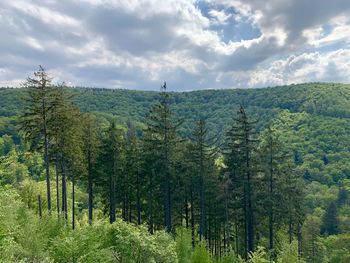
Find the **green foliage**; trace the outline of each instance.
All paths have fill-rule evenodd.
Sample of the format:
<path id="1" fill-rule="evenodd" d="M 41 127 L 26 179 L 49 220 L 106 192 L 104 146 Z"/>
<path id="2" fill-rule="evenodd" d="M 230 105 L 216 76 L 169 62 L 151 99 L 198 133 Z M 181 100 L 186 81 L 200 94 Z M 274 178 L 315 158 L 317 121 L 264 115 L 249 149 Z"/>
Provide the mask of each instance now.
<path id="1" fill-rule="evenodd" d="M 244 263 L 244 261 L 240 256 L 236 256 L 236 254 L 232 251 L 226 255 L 225 255 L 217 262 L 222 263 Z"/>
<path id="2" fill-rule="evenodd" d="M 290 244 L 284 241 L 281 247 L 280 251 L 278 251 L 278 254 L 277 259 L 278 257 L 277 263 L 305 263 L 305 261 L 299 256 L 298 251 L 298 243 L 295 241 L 294 241 Z"/>
<path id="3" fill-rule="evenodd" d="M 256 251 L 252 252 L 249 253 L 249 257 L 248 262 L 251 263 L 267 263 L 272 262 L 268 259 L 267 258 L 268 256 L 264 248 L 262 247 L 258 247 Z"/>
<path id="4" fill-rule="evenodd" d="M 192 255 L 191 262 L 192 263 L 211 263 L 213 262 L 209 253 L 204 242 L 200 243 L 196 246 Z"/>
<path id="5" fill-rule="evenodd" d="M 350 235 L 348 234 L 342 234 L 340 235 L 334 235 L 327 237 L 324 241 L 324 243 L 327 249 L 328 255 L 328 259 L 330 263 L 343 263 L 350 262 Z"/>
<path id="6" fill-rule="evenodd" d="M 182 228 L 177 231 L 176 238 L 176 250 L 178 257 L 178 259 L 179 263 L 190 263 L 191 259 L 192 251 L 192 238 L 189 229 L 186 229 Z"/>
<path id="7" fill-rule="evenodd" d="M 9 184 L 16 184 L 28 177 L 28 171 L 26 165 L 19 161 L 20 157 L 16 149 L 12 149 L 6 156 L 0 156 L 0 185 Z"/>
<path id="8" fill-rule="evenodd" d="M 47 215 L 40 219 L 32 210 L 27 208 L 14 188 L 7 186 L 0 191 L 0 257 L 5 262 L 18 262 L 22 260 L 25 262 L 95 262 L 121 262 L 140 263 L 144 262 L 167 263 L 177 262 L 176 245 L 170 236 L 162 232 L 157 232 L 153 235 L 149 234 L 145 226 L 136 227 L 121 220 L 117 220 L 115 223 L 110 225 L 103 221 L 97 222 L 92 226 L 82 226 L 73 231 L 66 228 L 62 220 L 60 221 Z M 30 236 L 30 242 L 27 241 Z"/>

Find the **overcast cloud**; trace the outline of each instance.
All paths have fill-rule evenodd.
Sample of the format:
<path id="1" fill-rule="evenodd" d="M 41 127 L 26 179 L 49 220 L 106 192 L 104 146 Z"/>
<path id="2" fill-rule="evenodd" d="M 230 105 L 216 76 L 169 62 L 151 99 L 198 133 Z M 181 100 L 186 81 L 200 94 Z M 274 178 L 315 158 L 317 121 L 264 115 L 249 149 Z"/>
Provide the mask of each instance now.
<path id="1" fill-rule="evenodd" d="M 80 86 L 158 90 L 162 82 L 166 80 L 170 89 L 175 91 L 214 88 L 249 88 L 315 81 L 340 82 L 350 82 L 350 1 L 346 0 L 271 0 L 267 1 L 255 0 L 205 0 L 201 1 L 179 0 L 38 0 L 0 1 L 0 86 L 19 86 L 39 65 L 43 65 L 58 82 L 63 81 L 71 85 Z"/>

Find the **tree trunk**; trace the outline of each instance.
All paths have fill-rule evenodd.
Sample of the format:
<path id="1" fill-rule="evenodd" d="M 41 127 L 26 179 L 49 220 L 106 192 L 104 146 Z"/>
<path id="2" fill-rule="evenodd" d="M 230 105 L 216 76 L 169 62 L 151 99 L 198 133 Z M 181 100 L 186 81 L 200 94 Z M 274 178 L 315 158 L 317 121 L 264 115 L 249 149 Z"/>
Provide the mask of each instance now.
<path id="1" fill-rule="evenodd" d="M 185 202 L 185 223 L 187 229 L 189 226 L 189 207 L 187 197 L 187 193 L 184 194 L 186 195 Z M 182 216 L 181 218 L 181 226 L 182 224 Z"/>
<path id="2" fill-rule="evenodd" d="M 41 196 L 39 193 L 38 198 L 38 207 L 39 217 L 42 218 L 42 205 Z"/>
<path id="3" fill-rule="evenodd" d="M 62 182 L 62 212 L 63 212 L 66 224 L 68 223 L 68 215 L 67 198 L 67 191 L 66 176 L 64 167 L 63 160 L 61 160 L 61 164 Z"/>
<path id="4" fill-rule="evenodd" d="M 88 154 L 88 218 L 90 226 L 92 224 L 93 216 L 93 185 L 92 172 L 91 157 L 91 153 L 89 149 Z"/>
<path id="5" fill-rule="evenodd" d="M 44 145 L 44 158 L 46 175 L 47 193 L 47 203 L 50 216 L 52 211 L 51 206 L 51 199 L 50 180 L 50 167 L 48 149 L 49 145 L 48 147 L 49 142 L 48 141 L 47 130 L 47 126 L 46 113 L 47 115 L 45 108 L 46 108 L 45 103 L 45 99 L 43 99 L 42 102 L 43 123 Z"/>
<path id="6" fill-rule="evenodd" d="M 73 173 L 72 175 L 72 228 L 74 231 L 75 227 L 75 177 Z"/>
<path id="7" fill-rule="evenodd" d="M 270 168 L 269 187 L 269 230 L 269 249 L 272 250 L 273 250 L 274 245 L 273 241 L 274 237 L 273 226 L 274 222 L 273 221 L 273 203 L 272 205 L 273 199 L 273 165 L 272 146 L 272 142 L 270 142 L 270 162 L 269 164 Z"/>
<path id="8" fill-rule="evenodd" d="M 116 219 L 115 213 L 116 207 L 115 208 L 116 202 L 115 192 L 115 188 L 116 164 L 114 159 L 113 164 L 113 171 L 110 176 L 110 223 L 112 224 Z"/>
<path id="9" fill-rule="evenodd" d="M 141 209 L 140 192 L 140 185 L 139 178 L 139 174 L 137 171 L 137 190 L 136 188 L 137 194 L 137 222 L 139 226 L 141 223 Z"/>
<path id="10" fill-rule="evenodd" d="M 191 218 L 191 230 L 192 244 L 193 249 L 195 246 L 195 229 L 194 212 L 194 208 L 193 195 L 193 191 L 191 186 L 190 195 L 190 204 L 191 208 L 190 206 Z"/>
<path id="11" fill-rule="evenodd" d="M 59 220 L 60 214 L 60 202 L 59 197 L 60 199 L 59 190 L 59 164 L 58 155 L 57 153 L 55 162 L 56 174 L 56 200 L 57 212 L 57 216 Z"/>
<path id="12" fill-rule="evenodd" d="M 154 231 L 153 213 L 153 196 L 151 192 L 151 189 L 153 189 L 153 180 L 154 172 L 152 169 L 152 173 L 150 177 L 149 188 L 150 188 L 149 191 L 149 231 L 152 235 Z"/>

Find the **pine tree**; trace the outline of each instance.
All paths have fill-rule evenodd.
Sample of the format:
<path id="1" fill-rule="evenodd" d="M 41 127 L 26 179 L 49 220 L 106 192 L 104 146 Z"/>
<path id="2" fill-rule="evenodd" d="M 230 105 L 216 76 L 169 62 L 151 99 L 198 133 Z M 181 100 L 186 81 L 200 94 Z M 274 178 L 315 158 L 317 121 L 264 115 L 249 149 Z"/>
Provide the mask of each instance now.
<path id="1" fill-rule="evenodd" d="M 96 164 L 96 160 L 98 155 L 99 142 L 98 135 L 98 130 L 97 126 L 96 119 L 91 113 L 87 113 L 83 116 L 82 120 L 83 150 L 85 159 L 87 175 L 88 187 L 88 212 L 89 224 L 92 225 L 93 215 L 93 189 L 94 173 Z"/>
<path id="2" fill-rule="evenodd" d="M 231 178 L 235 193 L 235 196 L 231 197 L 235 200 L 237 211 L 241 210 L 243 215 L 244 234 L 243 235 L 244 256 L 247 258 L 249 252 L 253 251 L 255 246 L 254 241 L 255 237 L 254 224 L 254 196 L 253 181 L 254 161 L 253 156 L 256 149 L 256 140 L 252 137 L 255 133 L 253 130 L 253 124 L 255 123 L 249 120 L 242 105 L 238 112 L 238 117 L 234 119 L 234 123 L 226 136 L 225 159 L 227 170 Z"/>
<path id="3" fill-rule="evenodd" d="M 200 216 L 199 223 L 199 236 L 201 241 L 205 235 L 205 231 L 206 225 L 205 220 L 206 216 L 205 209 L 206 204 L 205 203 L 205 181 L 208 175 L 207 173 L 213 165 L 212 161 L 215 153 L 213 146 L 214 145 L 213 140 L 208 138 L 208 129 L 206 128 L 206 124 L 204 120 L 200 120 L 197 124 L 195 129 L 191 138 L 193 143 L 193 145 L 191 153 L 193 161 L 194 169 L 196 172 L 196 182 L 198 182 L 199 202 L 199 212 Z"/>
<path id="4" fill-rule="evenodd" d="M 284 194 L 280 191 L 283 189 L 283 171 L 282 164 L 289 157 L 282 152 L 282 145 L 274 129 L 270 125 L 262 134 L 260 138 L 260 147 L 261 163 L 263 174 L 262 183 L 261 199 L 265 200 L 265 207 L 264 211 L 268 216 L 268 228 L 269 250 L 274 254 L 273 250 L 274 248 L 275 228 L 281 225 L 284 212 L 280 204 Z"/>
<path id="5" fill-rule="evenodd" d="M 57 200 L 58 198 L 58 178 L 61 174 L 62 184 L 62 192 L 61 196 L 62 200 L 62 212 L 67 223 L 68 223 L 67 185 L 68 178 L 70 178 L 72 183 L 72 228 L 75 229 L 75 183 L 77 174 L 83 174 L 84 169 L 82 165 L 83 161 L 82 142 L 81 117 L 78 108 L 73 105 L 71 100 L 72 98 L 68 88 L 62 85 L 55 87 L 53 98 L 54 111 L 52 111 L 52 120 L 50 124 L 52 132 L 53 143 L 52 144 L 52 155 L 56 158 L 55 162 L 56 166 L 56 182 Z"/>
<path id="6" fill-rule="evenodd" d="M 47 203 L 49 212 L 51 215 L 51 200 L 50 177 L 50 159 L 49 155 L 50 139 L 50 131 L 49 124 L 52 118 L 51 114 L 53 110 L 53 98 L 54 88 L 52 84 L 52 80 L 43 67 L 39 65 L 39 70 L 34 73 L 34 77 L 28 77 L 24 86 L 26 87 L 28 96 L 24 98 L 26 105 L 24 112 L 20 118 L 20 130 L 24 132 L 25 139 L 31 143 L 31 148 L 34 149 L 42 150 L 43 152 L 45 167 L 47 191 Z"/>
<path id="7" fill-rule="evenodd" d="M 321 234 L 331 235 L 335 235 L 340 233 L 339 228 L 338 209 L 335 201 L 332 201 L 327 208 L 323 217 L 322 220 L 321 231 L 320 229 Z"/>
<path id="8" fill-rule="evenodd" d="M 287 224 L 288 228 L 289 243 L 292 244 L 294 232 L 298 234 L 299 239 L 301 234 L 301 227 L 305 218 L 303 201 L 304 199 L 304 186 L 301 174 L 299 170 L 293 167 L 294 165 L 291 160 L 285 160 L 282 170 L 283 175 L 282 178 L 283 182 L 282 183 L 283 203 L 281 200 L 280 204 L 284 205 L 281 209 L 285 210 L 284 222 Z"/>
<path id="9" fill-rule="evenodd" d="M 123 133 L 120 129 L 119 130 L 114 122 L 113 122 L 108 129 L 106 133 L 106 137 L 103 141 L 100 158 L 103 165 L 103 177 L 101 178 L 101 182 L 103 179 L 103 186 L 108 188 L 105 195 L 106 199 L 108 199 L 107 203 L 109 207 L 109 215 L 110 223 L 114 223 L 116 219 L 117 189 L 117 180 L 121 175 L 123 171 L 125 145 Z"/>
<path id="10" fill-rule="evenodd" d="M 165 82 L 161 89 L 158 102 L 151 109 L 147 121 L 147 127 L 145 133 L 149 134 L 144 138 L 147 140 L 154 157 L 155 162 L 153 173 L 157 173 L 161 179 L 160 181 L 163 194 L 164 227 L 169 233 L 172 229 L 172 193 L 173 189 L 172 166 L 172 158 L 174 146 L 176 142 L 176 129 L 178 125 L 174 124 L 172 113 L 170 109 L 170 104 L 169 95 L 166 91 L 166 84 Z"/>

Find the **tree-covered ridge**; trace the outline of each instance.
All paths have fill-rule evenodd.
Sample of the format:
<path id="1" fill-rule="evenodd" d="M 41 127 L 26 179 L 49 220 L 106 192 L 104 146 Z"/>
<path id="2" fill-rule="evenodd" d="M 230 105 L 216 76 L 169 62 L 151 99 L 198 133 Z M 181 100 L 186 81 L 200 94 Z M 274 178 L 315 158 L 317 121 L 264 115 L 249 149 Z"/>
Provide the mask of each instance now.
<path id="1" fill-rule="evenodd" d="M 190 126 L 190 122 L 195 119 L 205 118 L 216 131 L 220 131 L 228 121 L 232 113 L 236 110 L 239 105 L 243 105 L 249 113 L 260 119 L 266 120 L 275 114 L 277 110 L 287 109 L 293 112 L 300 112 L 304 111 L 318 115 L 336 117 L 350 117 L 350 110 L 347 106 L 350 99 L 350 85 L 340 84 L 316 83 L 302 84 L 260 89 L 205 90 L 199 91 L 176 93 L 171 93 L 170 103 L 174 111 L 178 116 L 182 116 L 186 121 L 183 128 L 186 132 Z M 117 90 L 90 88 L 75 88 L 73 92 L 77 95 L 75 98 L 75 104 L 79 107 L 81 111 L 97 112 L 105 114 L 107 113 L 118 117 L 119 121 L 125 122 L 129 119 L 134 121 L 143 122 L 149 108 L 157 99 L 157 93 L 149 91 Z M 0 116 L 17 116 L 24 104 L 21 98 L 23 95 L 23 89 L 16 89 L 2 88 L 0 91 Z"/>

